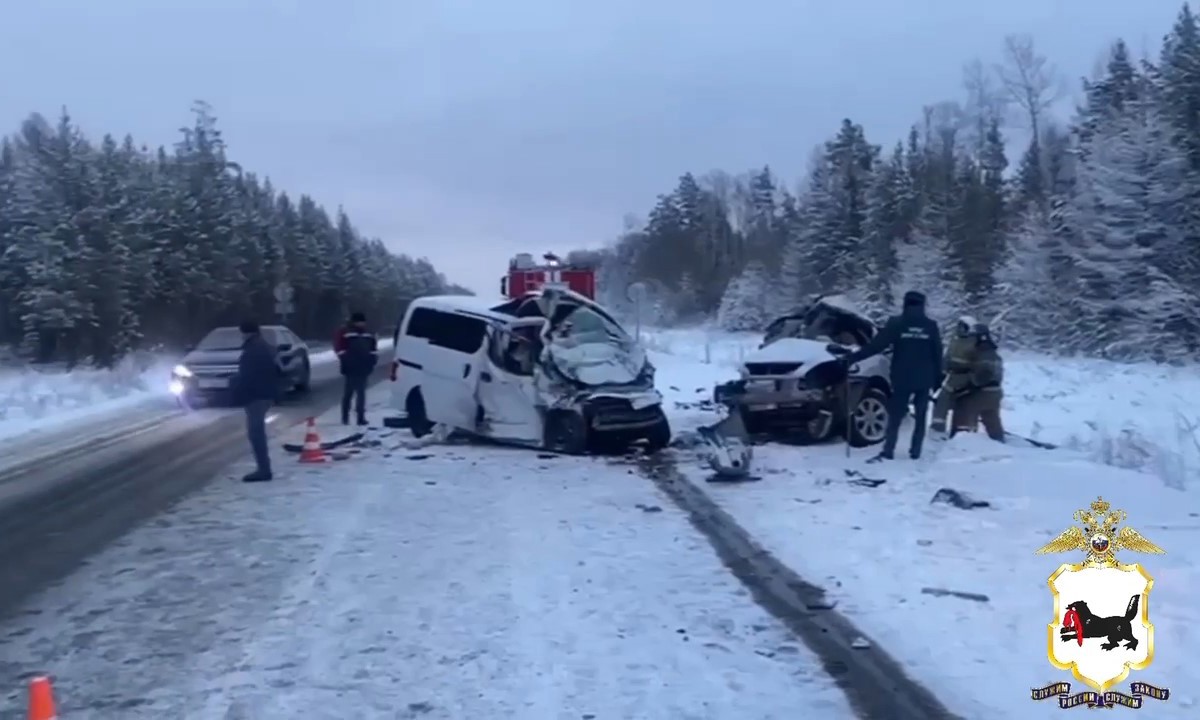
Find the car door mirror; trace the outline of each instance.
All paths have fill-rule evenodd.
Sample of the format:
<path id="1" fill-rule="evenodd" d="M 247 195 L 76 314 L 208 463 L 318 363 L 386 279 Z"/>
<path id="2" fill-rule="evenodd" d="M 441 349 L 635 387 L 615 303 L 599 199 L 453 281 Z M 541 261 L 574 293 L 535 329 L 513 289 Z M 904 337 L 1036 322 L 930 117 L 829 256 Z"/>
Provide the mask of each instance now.
<path id="1" fill-rule="evenodd" d="M 292 349 L 292 345 L 288 343 L 282 343 L 284 344 L 279 344 L 277 348 L 279 352 L 288 352 Z"/>

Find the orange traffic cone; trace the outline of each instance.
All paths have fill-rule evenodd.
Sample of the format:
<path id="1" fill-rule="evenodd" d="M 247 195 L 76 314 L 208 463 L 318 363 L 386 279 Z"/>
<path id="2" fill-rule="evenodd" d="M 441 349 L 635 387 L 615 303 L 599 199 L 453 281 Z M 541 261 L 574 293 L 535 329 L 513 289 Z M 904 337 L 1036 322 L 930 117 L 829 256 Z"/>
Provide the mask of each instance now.
<path id="1" fill-rule="evenodd" d="M 328 457 L 322 447 L 320 439 L 315 427 L 315 421 L 313 417 L 309 417 L 307 421 L 307 429 L 299 459 L 300 463 L 323 463 L 328 461 Z"/>
<path id="2" fill-rule="evenodd" d="M 46 675 L 33 678 L 30 682 L 29 689 L 28 720 L 57 720 L 57 716 L 51 681 Z"/>

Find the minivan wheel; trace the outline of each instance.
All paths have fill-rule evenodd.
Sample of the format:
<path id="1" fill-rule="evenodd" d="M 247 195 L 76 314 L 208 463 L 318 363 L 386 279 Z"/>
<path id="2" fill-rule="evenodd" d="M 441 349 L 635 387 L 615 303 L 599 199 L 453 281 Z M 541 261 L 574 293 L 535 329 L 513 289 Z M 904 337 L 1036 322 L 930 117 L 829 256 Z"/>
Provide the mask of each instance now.
<path id="1" fill-rule="evenodd" d="M 544 425 L 544 448 L 553 452 L 571 455 L 585 454 L 587 448 L 588 436 L 586 421 L 581 413 L 568 410 L 554 410 L 547 413 Z"/>
<path id="2" fill-rule="evenodd" d="M 427 417 L 423 397 L 418 390 L 414 389 L 408 396 L 406 400 L 406 411 L 408 416 L 409 428 L 415 438 L 421 438 L 429 434 L 433 426 Z"/>
<path id="3" fill-rule="evenodd" d="M 849 429 L 850 435 L 848 441 L 852 447 L 865 447 L 877 444 L 884 440 L 889 416 L 887 394 L 878 388 L 866 387 L 853 410 Z"/>

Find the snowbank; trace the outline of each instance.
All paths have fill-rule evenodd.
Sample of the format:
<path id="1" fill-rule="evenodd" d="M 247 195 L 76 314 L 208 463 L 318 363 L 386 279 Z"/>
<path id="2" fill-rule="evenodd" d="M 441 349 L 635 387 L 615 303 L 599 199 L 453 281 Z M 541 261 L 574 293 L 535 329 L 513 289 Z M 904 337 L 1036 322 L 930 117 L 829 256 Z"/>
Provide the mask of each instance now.
<path id="1" fill-rule="evenodd" d="M 1168 487 L 1179 489 L 1200 481 L 1200 411 L 1193 399 L 1200 396 L 1200 375 L 1195 367 L 1178 368 L 1148 363 L 1124 364 L 1092 359 L 1052 359 L 1042 356 L 1018 353 L 1008 356 L 1004 423 L 1014 432 L 1085 452 L 1091 459 L 1109 465 L 1146 471 L 1159 477 Z"/>
<path id="2" fill-rule="evenodd" d="M 58 369 L 36 369 L 31 366 L 0 368 L 0 437 L 7 437 L 61 423 L 81 420 L 125 406 L 132 406 L 163 398 L 164 381 L 177 359 L 158 356 L 141 356 L 127 359 L 111 370 L 79 369 L 69 372 Z"/>
<path id="3" fill-rule="evenodd" d="M 1091 459 L 1104 464 L 1141 471 L 1158 477 L 1166 486 L 1177 489 L 1200 483 L 1200 410 L 1190 398 L 1200 397 L 1200 375 L 1194 367 L 1178 368 L 1147 363 L 1121 364 L 1103 360 L 1054 358 L 1028 353 L 1006 353 L 1004 423 L 1011 432 L 1081 452 Z M 688 402 L 710 397 L 713 383 L 735 377 L 738 362 L 759 343 L 758 335 L 738 333 L 734 334 L 702 329 L 643 331 L 643 339 L 659 371 L 660 385 L 673 384 L 707 388 L 704 393 L 674 393 L 674 400 Z"/>

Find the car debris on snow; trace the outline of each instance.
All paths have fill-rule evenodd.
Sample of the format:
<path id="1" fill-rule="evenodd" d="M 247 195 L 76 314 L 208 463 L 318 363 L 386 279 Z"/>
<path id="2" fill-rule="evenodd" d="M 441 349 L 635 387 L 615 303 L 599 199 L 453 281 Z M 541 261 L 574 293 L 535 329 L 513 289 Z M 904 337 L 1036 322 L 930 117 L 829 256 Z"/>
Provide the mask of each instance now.
<path id="1" fill-rule="evenodd" d="M 951 590 L 940 588 L 925 587 L 920 590 L 922 594 L 938 597 L 945 597 L 949 596 L 972 601 L 985 603 L 990 601 L 989 597 L 984 594 Z"/>
<path id="2" fill-rule="evenodd" d="M 860 472 L 852 469 L 846 469 L 845 472 L 849 483 L 860 486 L 870 488 L 876 488 L 887 482 L 885 479 L 877 478 L 871 478 L 863 476 Z"/>
<path id="3" fill-rule="evenodd" d="M 696 434 L 708 444 L 708 463 L 719 479 L 743 479 L 748 477 L 753 454 L 753 450 L 740 412 L 734 411 L 713 426 L 699 428 Z"/>
<path id="4" fill-rule="evenodd" d="M 977 499 L 964 492 L 959 491 L 951 488 L 942 488 L 937 490 L 929 504 L 947 504 L 963 510 L 968 510 L 988 508 L 992 505 L 987 501 Z"/>

